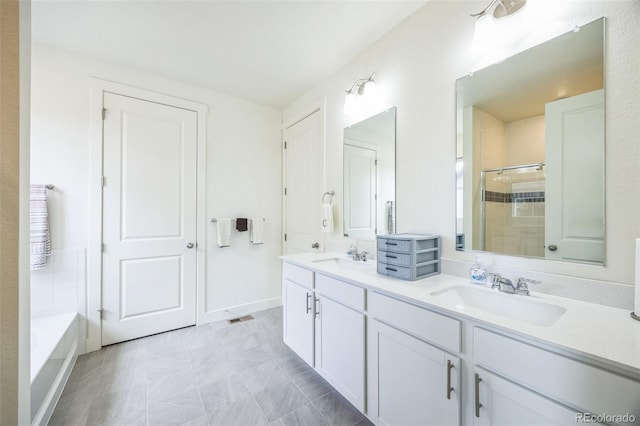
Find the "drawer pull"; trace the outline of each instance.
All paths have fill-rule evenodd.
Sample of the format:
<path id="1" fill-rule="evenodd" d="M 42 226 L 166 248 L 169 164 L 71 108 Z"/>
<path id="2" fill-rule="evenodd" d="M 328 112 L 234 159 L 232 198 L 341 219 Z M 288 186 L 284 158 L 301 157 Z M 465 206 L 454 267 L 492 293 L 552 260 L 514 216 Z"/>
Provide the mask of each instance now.
<path id="1" fill-rule="evenodd" d="M 446 395 L 447 393 L 447 399 L 450 400 L 451 398 L 451 393 L 454 389 L 451 385 L 451 371 L 454 367 L 453 362 L 452 364 L 451 360 L 447 360 L 447 390 Z"/>
<path id="2" fill-rule="evenodd" d="M 311 294 L 307 292 L 306 295 L 306 311 L 307 315 L 309 313 L 311 309 L 310 302 Z"/>
<path id="3" fill-rule="evenodd" d="M 317 299 L 316 297 L 314 301 L 315 315 L 316 317 L 319 316 L 320 313 L 318 308 L 317 305 L 319 301 L 318 297 Z"/>
<path id="4" fill-rule="evenodd" d="M 482 382 L 482 380 L 479 375 L 476 372 L 475 377 L 475 415 L 478 419 L 480 416 L 480 408 L 484 406 L 480 403 L 479 386 L 480 382 Z"/>
<path id="5" fill-rule="evenodd" d="M 398 244 L 393 242 L 385 242 L 386 245 L 395 246 L 399 245 Z"/>
<path id="6" fill-rule="evenodd" d="M 385 267 L 386 270 L 390 271 L 397 272 L 397 269 L 388 267 Z"/>
<path id="7" fill-rule="evenodd" d="M 397 256 L 390 255 L 386 255 L 386 258 L 397 259 Z"/>

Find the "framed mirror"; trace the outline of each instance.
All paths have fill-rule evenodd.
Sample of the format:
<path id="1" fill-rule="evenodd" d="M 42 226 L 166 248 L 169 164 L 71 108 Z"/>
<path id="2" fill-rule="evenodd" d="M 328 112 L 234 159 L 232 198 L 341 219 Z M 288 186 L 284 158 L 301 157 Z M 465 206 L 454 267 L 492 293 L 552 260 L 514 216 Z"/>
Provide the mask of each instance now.
<path id="1" fill-rule="evenodd" d="M 491 66 L 461 78 L 456 81 L 457 110 L 456 191 L 456 249 L 461 250 L 485 251 L 510 255 L 604 264 L 605 247 L 604 138 L 604 17 Z"/>
<path id="2" fill-rule="evenodd" d="M 352 125 L 344 129 L 343 144 L 343 192 L 344 196 L 343 221 L 343 236 L 358 239 L 374 239 L 379 234 L 395 234 L 395 153 L 396 131 L 396 108 L 393 107 Z"/>

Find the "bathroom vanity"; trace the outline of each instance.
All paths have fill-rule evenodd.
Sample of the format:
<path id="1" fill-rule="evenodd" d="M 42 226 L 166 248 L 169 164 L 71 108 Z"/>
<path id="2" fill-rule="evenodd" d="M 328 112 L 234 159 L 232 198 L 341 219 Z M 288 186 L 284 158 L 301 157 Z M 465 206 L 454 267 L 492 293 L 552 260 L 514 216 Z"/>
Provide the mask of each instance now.
<path id="1" fill-rule="evenodd" d="M 587 420 L 589 415 L 597 415 L 599 423 L 620 424 L 640 422 L 640 324 L 630 319 L 625 310 L 536 293 L 530 296 L 508 295 L 471 284 L 467 279 L 443 274 L 412 282 L 397 280 L 376 273 L 375 262 L 356 262 L 337 253 L 285 255 L 283 261 L 284 342 L 375 424 L 395 425 L 399 424 L 426 425 L 556 424 L 565 425 Z"/>

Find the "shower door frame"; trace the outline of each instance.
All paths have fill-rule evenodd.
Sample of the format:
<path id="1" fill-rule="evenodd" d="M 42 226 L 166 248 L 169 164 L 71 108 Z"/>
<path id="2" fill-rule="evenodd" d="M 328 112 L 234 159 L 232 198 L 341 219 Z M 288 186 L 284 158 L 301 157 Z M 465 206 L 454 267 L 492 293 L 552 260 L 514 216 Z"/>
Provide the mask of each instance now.
<path id="1" fill-rule="evenodd" d="M 480 231 L 480 239 L 482 243 L 481 251 L 486 251 L 486 208 L 485 206 L 486 174 L 492 172 L 499 172 L 535 167 L 542 168 L 545 166 L 545 162 L 537 162 L 539 163 L 534 163 L 522 165 L 510 166 L 487 169 L 481 170 L 481 185 L 480 189 L 481 199 L 480 212 L 482 225 Z"/>

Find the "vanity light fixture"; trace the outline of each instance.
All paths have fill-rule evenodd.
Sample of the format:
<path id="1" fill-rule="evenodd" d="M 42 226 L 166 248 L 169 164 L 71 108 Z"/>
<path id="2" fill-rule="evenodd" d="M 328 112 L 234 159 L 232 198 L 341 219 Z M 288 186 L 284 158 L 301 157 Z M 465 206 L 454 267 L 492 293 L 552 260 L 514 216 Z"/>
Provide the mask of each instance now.
<path id="1" fill-rule="evenodd" d="M 478 51 L 493 45 L 494 40 L 497 36 L 496 31 L 496 21 L 513 15 L 522 9 L 526 4 L 526 0 L 493 0 L 488 6 L 479 13 L 471 14 L 471 16 L 476 18 L 475 29 L 473 43 L 473 50 Z"/>
<path id="2" fill-rule="evenodd" d="M 375 80 L 374 82 L 375 73 L 372 73 L 371 76 L 365 79 L 357 79 L 351 87 L 351 88 L 345 91 L 346 95 L 344 109 L 344 113 L 347 114 L 354 112 L 358 99 L 366 94 L 371 95 L 375 90 Z"/>

